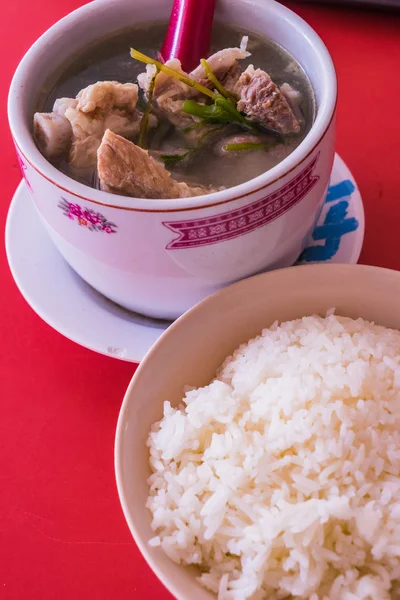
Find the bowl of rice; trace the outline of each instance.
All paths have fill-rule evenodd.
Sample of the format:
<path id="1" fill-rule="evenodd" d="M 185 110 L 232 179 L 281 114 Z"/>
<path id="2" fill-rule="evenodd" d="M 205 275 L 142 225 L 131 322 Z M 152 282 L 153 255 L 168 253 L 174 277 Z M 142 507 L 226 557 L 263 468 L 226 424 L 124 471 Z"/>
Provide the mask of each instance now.
<path id="1" fill-rule="evenodd" d="M 178 600 L 281 600 L 295 598 L 314 600 L 380 600 L 400 598 L 400 272 L 358 265 L 311 265 L 271 272 L 239 282 L 204 300 L 176 321 L 161 337 L 139 366 L 124 397 L 117 428 L 115 450 L 116 480 L 122 508 L 133 537 L 153 571 Z"/>

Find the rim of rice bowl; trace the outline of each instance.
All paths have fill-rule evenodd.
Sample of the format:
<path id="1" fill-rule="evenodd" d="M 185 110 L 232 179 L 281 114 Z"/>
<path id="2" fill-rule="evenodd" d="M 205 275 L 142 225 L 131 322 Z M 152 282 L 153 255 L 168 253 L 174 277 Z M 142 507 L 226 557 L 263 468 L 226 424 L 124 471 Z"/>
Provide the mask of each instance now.
<path id="1" fill-rule="evenodd" d="M 170 571 L 165 569 L 165 564 L 160 568 L 161 553 L 154 552 L 143 538 L 143 531 L 139 531 L 141 517 L 144 519 L 147 511 L 147 519 L 150 521 L 150 511 L 142 506 L 134 506 L 128 504 L 125 485 L 127 477 L 134 478 L 133 471 L 129 474 L 124 471 L 124 457 L 123 455 L 125 439 L 128 436 L 138 435 L 143 421 L 155 422 L 157 419 L 149 419 L 145 414 L 149 409 L 149 399 L 159 408 L 166 398 L 154 396 L 154 392 L 150 390 L 147 402 L 141 403 L 138 394 L 145 381 L 153 388 L 151 376 L 154 379 L 154 373 L 158 374 L 161 369 L 161 378 L 165 384 L 169 375 L 170 370 L 179 375 L 181 383 L 191 384 L 190 381 L 185 381 L 185 366 L 187 371 L 187 362 L 196 357 L 196 339 L 190 338 L 188 330 L 192 331 L 192 336 L 198 333 L 201 336 L 201 328 L 207 330 L 204 337 L 209 334 L 212 344 L 213 328 L 218 328 L 218 321 L 223 321 L 226 317 L 221 311 L 221 305 L 227 305 L 226 313 L 229 313 L 229 320 L 234 330 L 235 326 L 243 329 L 247 322 L 244 315 L 245 312 L 249 320 L 253 319 L 250 336 L 246 334 L 241 339 L 243 341 L 253 337 L 255 325 L 258 318 L 258 323 L 265 321 L 265 326 L 272 325 L 273 313 L 281 310 L 281 314 L 286 314 L 285 311 L 292 311 L 293 316 L 298 316 L 303 306 L 307 306 L 307 297 L 310 306 L 316 306 L 316 312 L 321 312 L 322 309 L 317 307 L 324 305 L 326 310 L 334 306 L 326 303 L 329 295 L 335 296 L 340 315 L 342 311 L 350 316 L 356 316 L 357 313 L 372 319 L 372 315 L 375 314 L 375 320 L 382 321 L 384 325 L 389 325 L 400 329 L 400 315 L 395 303 L 400 293 L 400 273 L 374 267 L 353 266 L 350 265 L 305 266 L 300 269 L 297 267 L 258 276 L 236 284 L 205 300 L 183 316 L 160 338 L 159 342 L 150 351 L 138 369 L 129 386 L 125 396 L 117 426 L 116 446 L 115 445 L 116 477 L 119 494 L 124 513 L 135 540 L 150 566 L 159 578 L 175 596 L 181 600 L 190 597 L 193 600 L 215 597 L 200 588 L 200 586 L 190 585 L 189 579 L 186 583 L 182 583 L 181 578 L 193 579 L 193 574 L 180 567 L 178 572 L 172 562 Z M 362 418 L 368 420 L 368 418 L 377 417 L 385 424 L 385 412 L 382 398 L 384 393 L 390 398 L 390 388 L 399 391 L 396 397 L 400 406 L 400 333 L 397 331 L 393 333 L 394 343 L 390 335 L 378 326 L 372 328 L 360 322 L 356 327 L 357 333 L 352 333 L 353 336 L 348 338 L 346 331 L 341 338 L 341 347 L 348 352 L 348 364 L 353 365 L 351 370 L 349 368 L 340 370 L 343 366 L 339 361 L 337 371 L 332 370 L 336 363 L 329 363 L 330 358 L 334 357 L 336 352 L 336 361 L 338 356 L 340 357 L 341 348 L 335 345 L 335 338 L 325 340 L 321 347 L 319 345 L 323 337 L 327 335 L 327 330 L 322 331 L 320 338 L 309 332 L 304 333 L 307 329 L 305 321 L 300 323 L 303 329 L 301 345 L 298 337 L 294 345 L 287 344 L 287 348 L 292 348 L 295 356 L 295 365 L 290 355 L 286 363 L 282 362 L 282 356 L 284 356 L 285 345 L 283 341 L 287 338 L 290 340 L 290 327 L 285 325 L 286 329 L 280 331 L 282 328 L 279 327 L 269 332 L 263 341 L 267 344 L 265 347 L 261 346 L 261 352 L 259 356 L 263 357 L 267 355 L 265 351 L 268 348 L 270 360 L 272 361 L 274 345 L 279 339 L 282 346 L 275 357 L 275 363 L 270 362 L 269 367 L 275 369 L 278 373 L 280 364 L 282 364 L 281 383 L 285 386 L 284 400 L 291 394 L 292 404 L 298 401 L 298 392 L 299 386 L 290 388 L 291 382 L 295 381 L 297 369 L 303 369 L 303 376 L 307 376 L 311 368 L 314 374 L 319 370 L 320 380 L 322 381 L 321 387 L 317 389 L 327 394 L 327 405 L 324 405 L 322 399 L 316 402 L 314 394 L 307 397 L 307 391 L 313 389 L 311 383 L 308 384 L 308 389 L 304 384 L 302 391 L 306 403 L 304 406 L 300 404 L 292 412 L 298 416 L 301 412 L 303 424 L 307 422 L 307 419 L 313 418 L 317 428 L 312 433 L 316 439 L 325 431 L 320 443 L 321 448 L 324 443 L 327 449 L 331 443 L 333 453 L 336 450 L 332 447 L 333 437 L 328 436 L 336 431 L 339 431 L 339 437 L 341 440 L 346 438 L 348 446 L 352 451 L 354 447 L 354 439 L 352 440 L 342 422 L 341 428 L 334 427 L 330 429 L 330 422 L 328 418 L 327 425 L 324 420 L 326 413 L 323 413 L 333 397 L 329 396 L 329 392 L 338 380 L 338 372 L 347 382 L 336 399 L 338 401 L 345 396 L 346 402 L 343 403 L 342 411 L 345 418 L 344 423 L 351 424 L 358 427 L 355 435 L 366 435 L 366 432 L 370 430 L 372 438 L 384 445 L 381 446 L 385 452 L 383 457 L 377 457 L 385 462 L 385 469 L 395 455 L 396 460 L 400 459 L 400 451 L 398 457 L 394 454 L 391 456 L 390 451 L 386 452 L 386 443 L 382 434 L 378 434 L 373 427 L 369 429 L 360 427 L 358 421 L 351 421 L 353 414 L 362 414 Z M 237 395 L 233 404 L 227 389 L 223 390 L 227 395 L 225 399 L 227 403 L 231 402 L 231 408 L 234 415 L 234 410 L 239 411 L 237 398 L 245 398 L 247 393 L 255 393 L 256 390 L 251 387 L 259 376 L 254 365 L 261 364 L 253 356 L 249 362 L 253 361 L 253 373 L 249 380 L 247 370 L 248 367 L 244 362 L 243 351 L 237 355 L 235 371 L 234 369 L 231 374 L 229 364 L 225 364 L 225 371 L 221 381 L 224 385 L 232 385 L 232 379 L 228 379 L 234 374 Z M 302 462 L 301 473 L 295 473 L 297 490 L 303 489 L 303 500 L 314 500 L 313 511 L 321 510 L 321 504 L 317 504 L 323 500 L 330 502 L 328 497 L 319 496 L 320 490 L 311 476 L 309 479 L 307 476 L 299 477 L 304 474 L 304 464 Z M 175 362 L 183 353 L 191 355 L 187 358 L 182 358 L 182 362 L 186 363 L 182 367 L 181 372 L 176 364 L 170 369 L 162 366 L 161 358 L 170 355 Z M 212 419 L 222 411 L 224 396 L 213 397 L 209 389 L 205 392 L 210 394 L 210 406 L 213 407 Z M 334 508 L 332 503 L 334 519 L 346 519 L 346 514 L 349 515 L 350 499 L 346 508 L 345 504 L 336 502 Z M 302 438 L 304 431 L 312 431 L 301 427 L 298 430 L 292 429 L 291 436 L 298 436 L 297 454 L 302 448 L 307 450 L 308 438 Z M 299 286 L 298 299 L 294 293 L 292 296 L 279 296 L 282 291 L 287 291 L 287 284 L 302 281 L 308 284 L 308 287 Z M 368 381 L 368 385 L 372 386 L 367 390 L 371 395 L 365 398 L 365 405 L 355 402 L 357 394 L 362 394 L 356 390 L 361 390 L 363 393 L 363 383 Z M 377 507 L 384 511 L 384 506 L 389 506 L 399 513 L 399 528 L 398 533 L 400 533 L 400 509 L 395 506 L 391 507 L 392 498 L 386 488 L 383 491 L 389 499 L 386 500 L 386 504 L 382 503 Z M 259 291 L 262 289 L 271 291 L 268 303 L 254 295 L 255 288 Z M 362 458 L 362 451 L 360 455 L 360 448 L 355 449 L 352 464 L 353 466 L 359 460 L 363 468 L 367 460 Z M 186 346 L 185 349 L 176 344 L 183 339 L 186 334 L 188 340 L 191 339 L 195 349 L 191 349 L 191 346 Z M 366 529 L 369 521 L 366 521 L 367 513 L 358 516 L 359 523 L 357 527 Z M 268 389 L 271 398 L 273 397 L 276 407 L 280 397 L 282 398 L 273 386 Z M 368 354 L 370 349 L 368 343 L 371 343 L 374 334 L 381 336 L 374 350 L 375 354 L 372 351 Z M 290 417 L 291 404 L 282 400 L 280 409 Z M 253 509 L 258 509 L 257 496 L 259 490 L 257 487 L 252 491 Z M 361 594 L 368 591 L 368 585 L 375 585 L 373 581 L 364 581 L 363 588 L 359 586 L 358 593 Z M 387 343 L 385 359 L 378 355 L 383 351 L 375 349 L 386 340 Z M 357 362 L 354 358 L 353 363 L 349 360 L 355 347 L 361 359 Z M 393 372 L 391 387 L 384 388 L 384 382 L 388 380 L 387 373 Z M 247 308 L 244 303 L 237 305 L 237 310 L 233 311 L 234 306 L 237 301 L 251 298 L 251 302 L 247 304 Z M 341 479 L 334 469 L 330 474 L 335 473 L 335 481 L 341 481 L 340 485 L 344 485 L 344 474 Z M 330 317 L 331 327 L 334 329 L 337 321 L 336 317 Z M 194 397 L 198 391 L 192 392 L 193 404 L 189 402 L 188 406 L 195 406 L 196 400 Z M 234 424 L 236 416 L 226 420 L 230 427 Z M 174 436 L 170 436 L 168 447 L 173 449 Z M 205 317 L 214 314 L 214 322 L 206 321 Z M 271 446 L 269 456 L 273 453 L 273 438 L 269 438 Z M 315 345 L 312 348 L 312 355 L 307 356 L 311 342 Z M 316 595 L 300 595 L 299 597 L 321 598 Z M 220 357 L 214 357 L 214 364 L 222 363 Z M 286 467 L 281 464 L 277 472 L 283 473 Z M 308 322 L 310 326 L 317 326 L 317 320 L 313 323 L 311 318 Z M 299 352 L 304 352 L 303 356 L 305 363 L 302 365 Z M 374 379 L 370 381 L 368 379 L 369 373 L 374 373 Z M 319 452 L 314 448 L 314 463 Z M 322 363 L 322 348 L 325 351 L 324 359 L 326 363 Z M 192 594 L 189 596 L 183 592 L 185 587 Z M 196 418 L 202 418 L 201 413 L 193 413 Z M 213 309 L 217 310 L 219 306 L 218 321 Z M 276 413 L 268 413 L 269 417 L 276 418 Z M 148 431 L 139 434 L 146 439 Z M 400 478 L 395 471 L 399 483 L 398 489 L 400 494 Z M 252 355 L 251 346 L 248 347 L 248 356 Z M 283 489 L 287 483 L 281 476 Z M 381 577 L 383 581 L 385 575 L 383 572 L 385 569 L 377 577 Z M 340 461 L 344 457 L 339 453 L 337 459 Z M 396 354 L 390 357 L 391 347 Z M 209 357 L 202 353 L 205 361 L 209 360 Z M 372 410 L 381 411 L 374 416 Z M 161 418 L 160 410 L 157 411 L 158 419 Z M 364 475 L 369 476 L 369 466 Z M 284 503 L 285 498 L 279 498 L 279 502 Z M 385 595 L 379 596 L 380 598 L 391 598 Z M 329 469 L 324 474 L 329 478 Z M 359 476 L 362 478 L 363 472 L 359 470 Z M 393 491 L 393 497 L 397 502 L 397 497 Z M 228 596 L 234 598 L 242 598 L 242 596 Z M 142 468 L 135 463 L 135 469 Z M 343 389 L 350 390 L 344 395 Z M 390 545 L 387 541 L 385 552 Z M 368 595 L 355 596 L 355 597 L 369 597 Z M 375 469 L 384 468 L 373 465 Z M 288 529 L 285 524 L 285 531 L 287 535 Z M 353 349 L 353 337 L 356 336 Z M 264 404 L 258 406 L 259 412 L 262 405 L 265 408 Z M 369 454 L 375 450 L 375 444 Z M 308 518 L 305 512 L 303 520 Z M 321 525 L 321 516 L 317 528 Z M 400 578 L 400 560 L 399 560 L 399 578 Z M 259 327 L 259 333 L 263 328 L 262 325 Z M 297 509 L 298 499 L 294 506 Z M 340 595 L 331 597 L 343 598 Z M 142 486 L 143 482 L 138 482 L 139 486 Z M 344 495 L 336 495 L 341 499 Z M 202 400 L 204 407 L 205 395 Z M 376 489 L 372 486 L 371 493 Z M 368 513 L 372 520 L 373 514 Z M 356 529 L 351 530 L 352 536 Z M 357 349 L 357 343 L 362 345 Z M 400 423 L 400 408 L 398 418 Z M 198 341 L 202 346 L 203 340 Z M 307 342 L 307 335 L 309 334 L 309 341 Z M 218 448 L 214 448 L 218 455 Z M 264 312 L 261 312 L 264 303 Z M 135 419 L 133 421 L 132 416 L 134 413 Z M 269 489 L 272 489 L 273 480 Z M 394 410 L 393 420 L 396 416 Z M 309 462 L 310 457 L 305 456 Z M 379 404 L 377 401 L 378 396 L 380 400 Z M 197 350 L 197 358 L 200 357 Z M 320 371 L 324 365 L 324 371 Z M 277 443 L 279 447 L 279 435 Z M 226 456 L 232 456 L 228 452 Z M 314 491 L 314 499 L 311 497 Z M 359 505 L 355 505 L 355 511 Z M 242 369 L 242 374 L 240 375 L 240 369 Z M 234 479 L 234 475 L 229 476 Z M 258 316 L 254 317 L 255 312 Z M 331 347 L 328 342 L 333 344 Z M 240 385 L 243 389 L 240 391 Z M 391 343 L 396 345 L 390 346 Z M 290 440 L 293 443 L 292 437 Z M 400 556 L 400 547 L 399 556 Z"/>

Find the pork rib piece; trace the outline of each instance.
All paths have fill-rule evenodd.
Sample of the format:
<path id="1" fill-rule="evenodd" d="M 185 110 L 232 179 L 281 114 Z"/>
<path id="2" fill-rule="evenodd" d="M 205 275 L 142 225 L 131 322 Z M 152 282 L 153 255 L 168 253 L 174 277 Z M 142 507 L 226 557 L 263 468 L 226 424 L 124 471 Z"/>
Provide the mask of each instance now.
<path id="1" fill-rule="evenodd" d="M 90 167 L 96 164 L 98 149 L 105 131 L 109 129 L 120 135 L 131 137 L 135 136 L 139 131 L 142 114 L 136 108 L 138 97 L 138 89 L 137 84 L 112 82 L 105 81 L 95 83 L 80 91 L 77 97 L 78 102 L 75 108 L 71 107 L 66 110 L 65 115 L 71 124 L 73 132 L 73 141 L 69 156 L 69 162 L 72 166 L 82 168 Z M 148 125 L 153 126 L 156 118 L 152 115 Z"/>
<path id="2" fill-rule="evenodd" d="M 90 85 L 79 92 L 77 96 L 78 103 L 76 108 L 85 113 L 92 113 L 97 110 L 101 110 L 108 113 L 114 110 L 120 109 L 125 111 L 130 114 L 135 112 L 138 96 L 138 85 L 130 83 L 122 84 L 115 81 L 103 81 Z"/>
<path id="3" fill-rule="evenodd" d="M 300 132 L 300 123 L 284 95 L 266 72 L 260 69 L 255 69 L 251 64 L 242 74 L 236 84 L 234 90 L 240 97 L 237 107 L 238 110 L 244 113 L 251 118 L 284 135 L 292 134 L 296 134 Z"/>
<path id="4" fill-rule="evenodd" d="M 53 158 L 68 153 L 68 161 L 73 168 L 89 168 L 95 166 L 97 158 L 97 152 L 105 131 L 109 129 L 121 135 L 131 137 L 135 136 L 139 131 L 142 114 L 136 108 L 138 97 L 138 85 L 129 83 L 125 84 L 111 81 L 96 82 L 80 91 L 76 98 L 63 98 L 56 100 L 52 113 L 36 113 L 34 117 L 34 131 L 37 142 L 44 155 L 48 158 Z M 153 114 L 149 117 L 149 126 L 154 126 L 157 121 Z"/>
<path id="5" fill-rule="evenodd" d="M 138 76 L 138 84 L 148 95 L 153 78 L 156 77 L 153 90 L 153 102 L 162 115 L 166 117 L 174 126 L 183 128 L 189 125 L 193 122 L 193 118 L 189 115 L 182 113 L 183 104 L 186 99 L 194 97 L 198 94 L 197 90 L 191 88 L 177 79 L 163 72 L 157 73 L 156 66 L 148 64 L 146 68 L 146 71 Z M 182 70 L 180 61 L 174 58 L 167 61 L 165 65 L 182 74 L 187 74 Z"/>
<path id="6" fill-rule="evenodd" d="M 185 182 L 179 182 L 173 179 L 165 167 L 150 156 L 147 151 L 142 149 L 133 143 L 107 129 L 104 135 L 102 142 L 98 150 L 98 174 L 103 190 L 133 197 L 153 199 L 167 199 L 188 197 L 200 195 L 208 192 L 204 188 L 188 186 Z"/>
<path id="7" fill-rule="evenodd" d="M 147 64 L 146 71 L 138 76 L 139 86 L 148 94 L 152 80 L 156 76 L 153 91 L 153 101 L 160 112 L 175 126 L 183 128 L 193 123 L 194 118 L 182 112 L 184 100 L 191 98 L 206 99 L 202 94 L 171 76 L 162 72 L 156 74 L 156 66 Z M 208 64 L 216 77 L 227 89 L 232 90 L 241 74 L 241 70 L 238 61 L 251 55 L 243 46 L 239 48 L 227 48 L 217 52 L 207 59 Z M 208 79 L 203 67 L 200 65 L 189 74 L 190 78 L 211 89 L 214 85 Z M 187 75 L 182 69 L 180 61 L 174 57 L 164 64 L 182 74 Z"/>
<path id="8" fill-rule="evenodd" d="M 71 144 L 72 136 L 72 128 L 68 119 L 53 112 L 54 113 L 35 113 L 34 118 L 34 136 L 38 146 L 42 154 L 49 159 L 53 159 L 66 154 Z"/>
<path id="9" fill-rule="evenodd" d="M 79 100 L 70 98 L 62 98 L 55 100 L 52 113 L 35 113 L 34 118 L 34 137 L 40 150 L 45 157 L 49 159 L 53 159 L 67 154 L 71 146 L 73 134 L 70 121 L 65 117 L 65 113 L 68 108 L 76 108 Z"/>
<path id="10" fill-rule="evenodd" d="M 246 49 L 246 44 L 243 46 L 223 49 L 210 56 L 207 60 L 208 65 L 215 76 L 226 89 L 233 92 L 234 86 L 239 78 L 242 71 L 238 61 L 246 58 L 251 55 Z M 190 77 L 208 88 L 212 88 L 213 85 L 208 78 L 202 65 L 199 65 L 195 70 L 190 73 Z"/>

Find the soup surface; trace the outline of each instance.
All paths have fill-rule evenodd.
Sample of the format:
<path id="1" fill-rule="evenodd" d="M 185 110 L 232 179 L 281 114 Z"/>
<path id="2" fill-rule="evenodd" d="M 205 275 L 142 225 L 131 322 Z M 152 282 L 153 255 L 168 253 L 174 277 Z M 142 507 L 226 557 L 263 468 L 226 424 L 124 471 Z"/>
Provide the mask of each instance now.
<path id="1" fill-rule="evenodd" d="M 174 189 L 159 195 L 144 184 L 139 190 L 129 185 L 104 184 L 99 164 L 82 164 L 70 159 L 71 152 L 48 152 L 47 156 L 58 168 L 71 177 L 88 185 L 101 187 L 113 192 L 142 197 L 172 197 L 196 195 L 234 186 L 251 179 L 269 170 L 291 153 L 307 135 L 315 116 L 315 99 L 309 80 L 299 63 L 280 46 L 253 33 L 216 23 L 213 30 L 211 54 L 223 49 L 238 48 L 244 35 L 248 37 L 247 50 L 250 55 L 234 63 L 234 70 L 239 63 L 241 73 L 251 64 L 258 70 L 249 79 L 247 98 L 242 92 L 242 101 L 235 107 L 245 106 L 241 113 L 251 117 L 247 121 L 257 122 L 257 114 L 252 114 L 248 102 L 260 98 L 258 90 L 252 95 L 251 85 L 259 69 L 271 79 L 273 95 L 288 87 L 287 99 L 299 124 L 298 131 L 276 131 L 271 125 L 254 130 L 236 122 L 219 122 L 203 120 L 191 115 L 183 115 L 182 124 L 155 103 L 152 108 L 144 144 L 140 137 L 139 125 L 122 132 L 110 124 L 106 128 L 148 150 L 149 155 L 171 172 L 172 179 L 190 185 Z M 43 132 L 40 120 L 42 113 L 51 115 L 56 99 L 74 99 L 80 91 L 97 82 L 136 83 L 139 75 L 145 72 L 145 64 L 130 57 L 130 48 L 134 47 L 150 57 L 157 58 L 157 51 L 161 46 L 168 25 L 164 22 L 124 30 L 88 47 L 68 62 L 42 92 L 38 107 L 39 119 L 34 122 L 37 142 L 42 151 L 46 155 L 43 143 Z M 143 118 L 150 92 L 139 85 L 136 113 Z M 74 136 L 82 133 L 80 123 L 76 124 L 63 107 L 56 119 L 70 119 Z M 141 153 L 130 158 L 134 169 L 142 158 L 145 164 L 148 158 Z M 125 146 L 120 139 L 118 152 L 129 154 L 131 146 Z M 200 104 L 211 101 L 206 95 L 200 98 Z M 97 106 L 92 121 L 96 124 L 99 111 Z M 226 74 L 216 77 L 222 81 L 229 79 Z M 200 186 L 192 193 L 190 186 Z M 148 169 L 154 172 L 154 163 Z M 226 73 L 233 73 L 231 66 Z M 89 147 L 92 142 L 84 140 Z M 108 142 L 114 143 L 116 136 Z M 174 84 L 178 81 L 170 78 Z"/>

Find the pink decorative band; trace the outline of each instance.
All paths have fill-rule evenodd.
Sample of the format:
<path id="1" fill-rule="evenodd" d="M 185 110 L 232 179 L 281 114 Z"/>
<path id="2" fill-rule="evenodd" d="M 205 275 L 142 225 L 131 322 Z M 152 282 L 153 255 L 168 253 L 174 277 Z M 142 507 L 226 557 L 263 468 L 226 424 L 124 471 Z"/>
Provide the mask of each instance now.
<path id="1" fill-rule="evenodd" d="M 306 194 L 313 188 L 319 179 L 319 176 L 311 174 L 319 158 L 319 154 L 296 176 L 286 184 L 276 191 L 262 199 L 250 204 L 246 207 L 222 213 L 213 217 L 209 217 L 193 220 L 163 222 L 164 226 L 179 235 L 165 247 L 169 250 L 174 250 L 208 245 L 235 238 L 250 232 L 271 222 L 286 212 L 303 199 Z"/>

